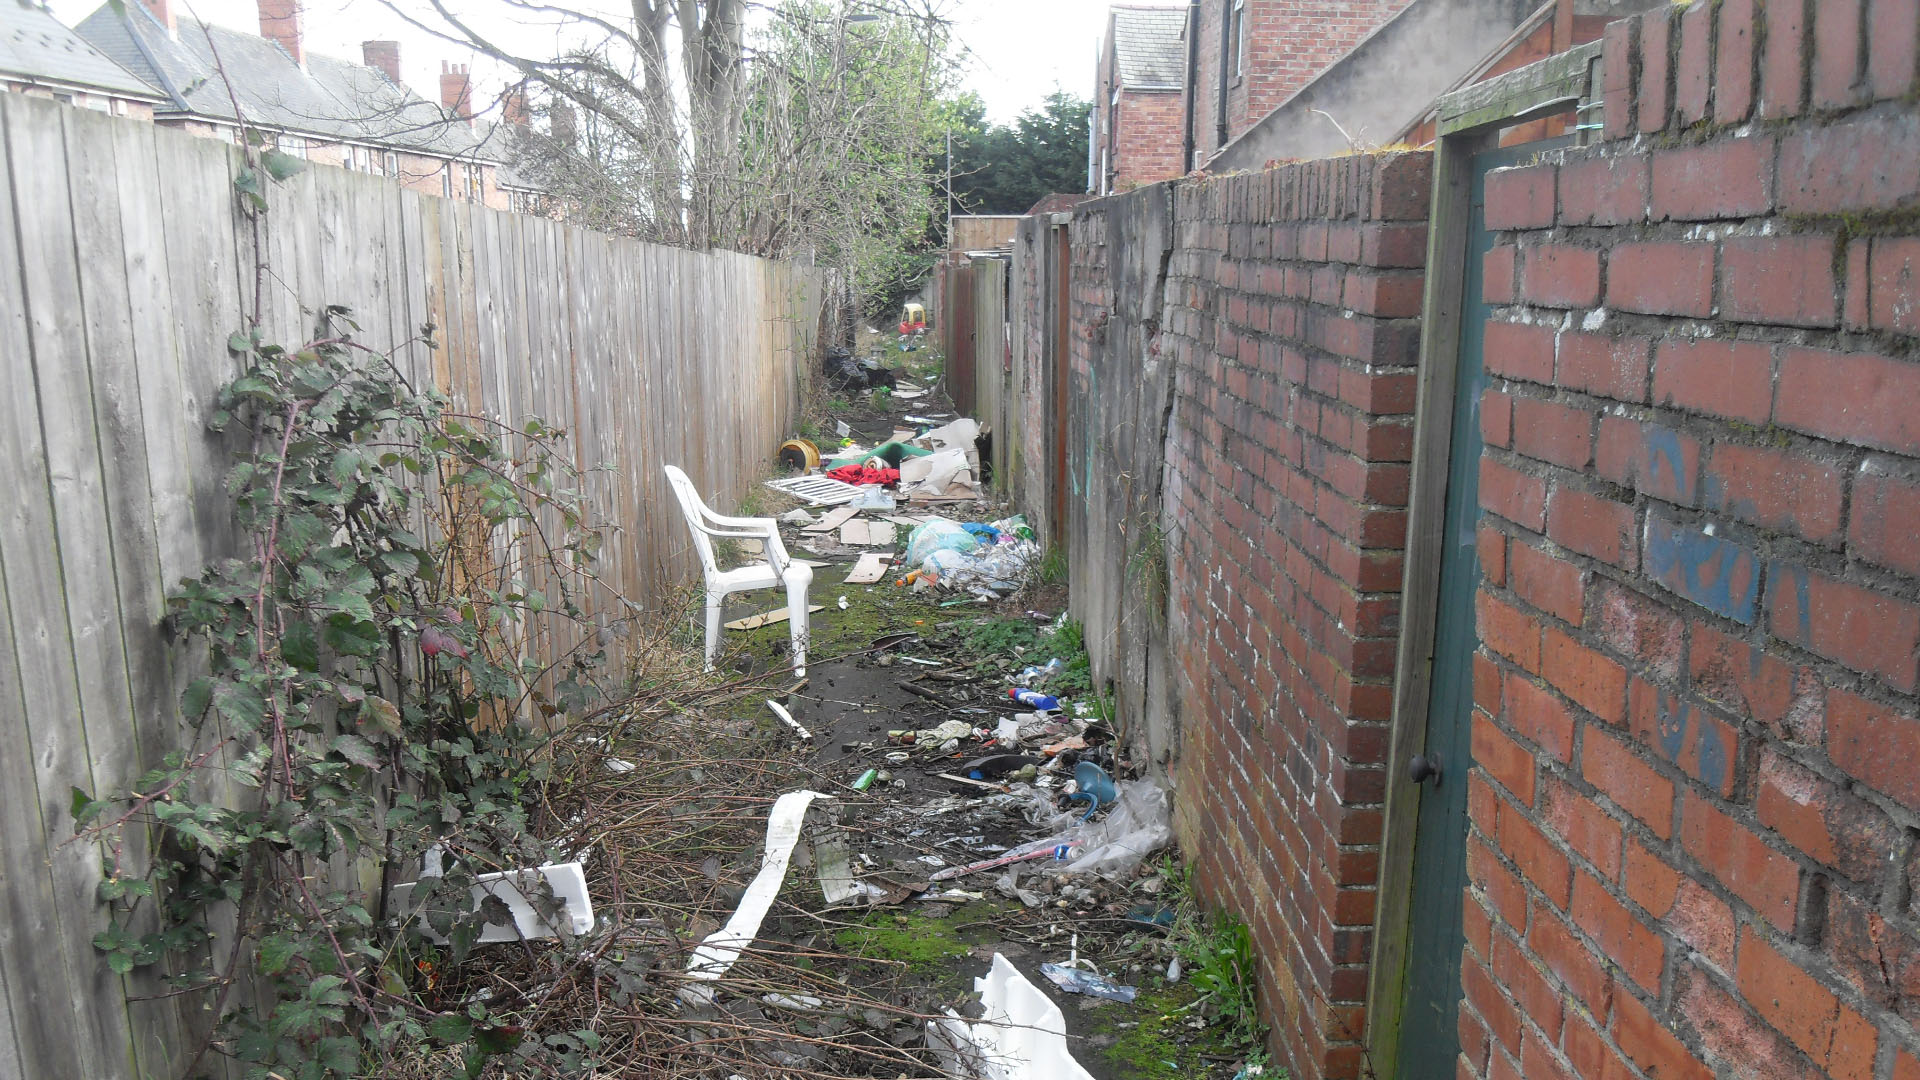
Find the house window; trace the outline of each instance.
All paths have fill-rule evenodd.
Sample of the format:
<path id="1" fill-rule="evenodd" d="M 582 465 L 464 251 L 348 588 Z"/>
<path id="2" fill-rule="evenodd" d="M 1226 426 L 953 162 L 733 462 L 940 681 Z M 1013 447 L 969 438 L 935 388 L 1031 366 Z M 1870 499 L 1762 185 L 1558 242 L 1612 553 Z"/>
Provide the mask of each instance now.
<path id="1" fill-rule="evenodd" d="M 482 202 L 484 190 L 483 183 L 483 174 L 480 166 L 470 164 L 464 166 L 466 194 L 468 200 L 474 202 Z"/>
<path id="2" fill-rule="evenodd" d="M 452 198 L 454 189 L 453 180 L 453 164 L 449 161 L 444 167 L 442 174 L 443 197 Z"/>
<path id="3" fill-rule="evenodd" d="M 399 175 L 399 160 L 397 152 L 387 151 L 384 155 L 384 175 L 391 179 L 397 179 Z"/>
<path id="4" fill-rule="evenodd" d="M 1246 0 L 1233 0 L 1229 29 L 1228 53 L 1233 77 L 1237 79 L 1243 75 L 1245 68 L 1246 40 Z"/>
<path id="5" fill-rule="evenodd" d="M 291 156 L 303 159 L 307 157 L 308 146 L 305 140 L 299 137 L 282 134 L 276 136 L 274 141 L 275 149 Z"/>

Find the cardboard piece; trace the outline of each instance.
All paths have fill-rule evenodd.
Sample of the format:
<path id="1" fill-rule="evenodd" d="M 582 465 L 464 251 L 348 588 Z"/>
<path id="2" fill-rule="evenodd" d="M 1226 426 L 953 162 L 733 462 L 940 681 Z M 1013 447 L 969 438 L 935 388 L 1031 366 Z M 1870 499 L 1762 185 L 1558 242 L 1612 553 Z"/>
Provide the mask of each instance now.
<path id="1" fill-rule="evenodd" d="M 839 529 L 842 524 L 856 517 L 859 511 L 848 507 L 840 507 L 824 514 L 820 520 L 801 529 L 805 533 L 828 533 Z"/>
<path id="2" fill-rule="evenodd" d="M 733 621 L 724 624 L 725 628 L 731 630 L 749 630 L 776 623 L 787 621 L 790 616 L 788 608 L 782 608 Z M 825 607 L 821 605 L 808 605 L 809 614 L 824 611 Z"/>
<path id="3" fill-rule="evenodd" d="M 884 577 L 892 557 L 891 555 L 875 552 L 862 553 L 859 561 L 844 579 L 845 584 L 871 584 L 879 581 Z"/>

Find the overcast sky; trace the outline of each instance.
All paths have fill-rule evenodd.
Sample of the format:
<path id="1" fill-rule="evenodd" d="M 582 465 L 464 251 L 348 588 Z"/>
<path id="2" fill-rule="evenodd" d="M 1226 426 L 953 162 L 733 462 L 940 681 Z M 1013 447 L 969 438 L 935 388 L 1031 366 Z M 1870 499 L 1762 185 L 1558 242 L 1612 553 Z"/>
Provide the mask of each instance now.
<path id="1" fill-rule="evenodd" d="M 948 0 L 958 39 L 968 52 L 966 83 L 985 100 L 990 120 L 1004 122 L 1037 105 L 1056 85 L 1084 97 L 1091 96 L 1096 50 L 1109 0 Z M 303 0 L 304 37 L 312 51 L 359 61 L 361 40 L 384 38 L 400 40 L 404 77 L 421 96 L 436 99 L 441 62 L 472 63 L 470 52 L 413 27 L 382 0 Z M 256 0 L 173 0 L 181 18 L 189 9 L 211 22 L 257 33 L 258 27 Z M 55 15 L 71 25 L 99 6 L 102 0 L 50 0 Z M 481 78 L 476 100 L 492 102 L 501 80 L 487 80 L 485 65 L 476 65 L 475 74 Z M 448 7 L 478 16 L 488 8 L 487 0 L 459 0 Z M 423 21 L 432 21 L 432 10 L 424 0 L 396 0 L 404 10 L 416 4 Z M 542 31 L 531 27 L 516 33 L 516 40 L 526 42 Z"/>

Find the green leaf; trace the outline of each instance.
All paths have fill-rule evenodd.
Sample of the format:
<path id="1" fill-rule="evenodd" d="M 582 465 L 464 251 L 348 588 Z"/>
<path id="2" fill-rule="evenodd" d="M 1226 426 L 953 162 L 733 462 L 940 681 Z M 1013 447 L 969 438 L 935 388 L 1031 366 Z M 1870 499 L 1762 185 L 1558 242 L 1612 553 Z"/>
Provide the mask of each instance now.
<path id="1" fill-rule="evenodd" d="M 196 720 L 206 713 L 211 703 L 214 687 L 210 679 L 202 677 L 192 681 L 181 695 L 181 707 L 184 717 L 189 720 Z"/>
<path id="2" fill-rule="evenodd" d="M 331 748 L 354 764 L 374 770 L 380 766 L 381 761 L 378 751 L 361 736 L 353 734 L 341 734 L 332 741 Z"/>
<path id="3" fill-rule="evenodd" d="M 417 575 L 420 569 L 420 561 L 417 555 L 410 551 L 398 550 L 381 553 L 380 559 L 393 572 L 405 577 L 411 577 Z"/>
<path id="4" fill-rule="evenodd" d="M 463 1014 L 451 1013 L 439 1016 L 429 1023 L 427 1030 L 430 1037 L 439 1042 L 451 1044 L 465 1042 L 471 1035 L 474 1022 Z"/>
<path id="5" fill-rule="evenodd" d="M 135 957 L 133 953 L 125 951 L 114 951 L 108 953 L 106 959 L 109 967 L 115 974 L 124 975 L 132 971 L 135 965 Z"/>
<path id="6" fill-rule="evenodd" d="M 243 168 L 233 182 L 234 189 L 244 197 L 255 210 L 264 211 L 267 207 L 262 180 L 259 174 L 250 168 Z"/>
<path id="7" fill-rule="evenodd" d="M 370 657 L 376 655 L 384 645 L 378 626 L 370 621 L 357 620 L 349 614 L 337 613 L 328 618 L 323 636 L 326 646 L 343 655 Z"/>
<path id="8" fill-rule="evenodd" d="M 284 935 L 274 934 L 263 939 L 257 948 L 258 969 L 262 974 L 273 975 L 285 970 L 298 952 L 298 946 L 294 939 Z"/>
<path id="9" fill-rule="evenodd" d="M 253 348 L 253 341 L 246 332 L 236 331 L 230 335 L 227 344 L 228 349 L 233 352 L 242 354 L 251 352 Z"/>
<path id="10" fill-rule="evenodd" d="M 305 170 L 307 166 L 307 162 L 293 155 L 275 149 L 266 151 L 262 158 L 262 165 L 275 182 L 284 181 Z"/>
<path id="11" fill-rule="evenodd" d="M 282 637 L 280 650 L 283 660 L 302 671 L 316 673 L 319 669 L 319 656 L 317 636 L 313 624 L 303 621 L 291 621 Z"/>
<path id="12" fill-rule="evenodd" d="M 252 687 L 245 684 L 230 682 L 221 682 L 213 690 L 213 706 L 222 717 L 249 730 L 256 729 L 263 723 L 266 713 L 266 704 L 258 692 Z"/>
<path id="13" fill-rule="evenodd" d="M 76 786 L 71 788 L 71 815 L 78 826 L 88 815 L 93 803 L 91 796 Z"/>
<path id="14" fill-rule="evenodd" d="M 360 731 L 371 734 L 376 733 L 398 738 L 402 733 L 401 711 L 391 701 L 376 695 L 369 695 L 362 704 L 358 719 Z"/>

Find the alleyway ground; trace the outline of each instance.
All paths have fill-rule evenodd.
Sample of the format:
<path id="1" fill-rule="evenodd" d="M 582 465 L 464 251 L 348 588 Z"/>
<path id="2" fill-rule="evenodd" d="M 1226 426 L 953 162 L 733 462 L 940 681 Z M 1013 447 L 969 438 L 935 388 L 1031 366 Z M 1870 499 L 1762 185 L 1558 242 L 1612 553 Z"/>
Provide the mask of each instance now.
<path id="1" fill-rule="evenodd" d="M 1099 1080 L 1236 1076 L 1254 1047 L 1225 994 L 1203 994 L 1194 981 L 1195 958 L 1232 940 L 1207 926 L 1187 893 L 1176 850 L 1159 852 L 1123 881 L 1024 870 L 1016 881 L 1034 907 L 994 886 L 999 870 L 932 885 L 925 898 L 827 908 L 816 875 L 813 843 L 835 835 L 846 838 L 856 877 L 908 896 L 938 866 L 965 864 L 1052 833 L 1024 818 L 1016 798 L 937 777 L 993 750 L 971 737 L 950 753 L 916 751 L 909 765 L 888 765 L 888 731 L 932 728 L 953 718 L 990 731 L 1001 718 L 1031 712 L 1005 695 L 1020 669 L 1059 656 L 1069 671 L 1046 688 L 1104 710 L 1087 679 L 1076 627 L 1061 625 L 1067 596 L 1056 564 L 998 603 L 898 585 L 899 567 L 875 585 L 844 584 L 859 551 L 816 556 L 817 539 L 783 527 L 790 553 L 828 563 L 815 571 L 808 680 L 797 688 L 788 665 L 786 624 L 730 632 L 715 675 L 699 674 L 697 621 L 689 616 L 653 647 L 635 696 L 577 724 L 566 781 L 545 808 L 558 847 L 584 844 L 601 931 L 567 949 L 546 944 L 487 956 L 447 998 L 515 987 L 531 1000 L 525 1026 L 543 1037 L 584 1038 L 609 1076 L 942 1076 L 924 1042 L 926 1017 L 979 1014 L 973 983 L 998 951 L 1062 1007 L 1074 1056 Z M 673 1000 L 688 949 L 727 920 L 761 863 L 768 809 L 779 793 L 804 787 L 833 796 L 815 810 L 773 911 L 708 1008 L 688 1010 Z M 827 402 L 824 427 L 843 419 L 868 446 L 913 416 L 951 409 L 945 400 L 879 404 L 862 395 Z M 1065 961 L 1076 952 L 1140 995 L 1130 1004 L 1064 993 L 1042 977 L 1040 963 Z M 1089 756 L 1129 778 L 1140 770 L 1114 753 L 1107 727 L 1092 725 Z M 934 508 L 955 520 L 992 520 L 1011 511 L 987 501 Z M 739 510 L 774 517 L 799 504 L 763 488 Z M 773 592 L 730 597 L 729 621 L 776 606 Z M 765 704 L 780 700 L 814 737 L 802 742 Z M 863 793 L 849 785 L 870 767 L 892 774 Z M 892 353 L 930 377 L 937 359 Z M 1165 972 L 1177 954 L 1186 972 L 1170 983 Z"/>

